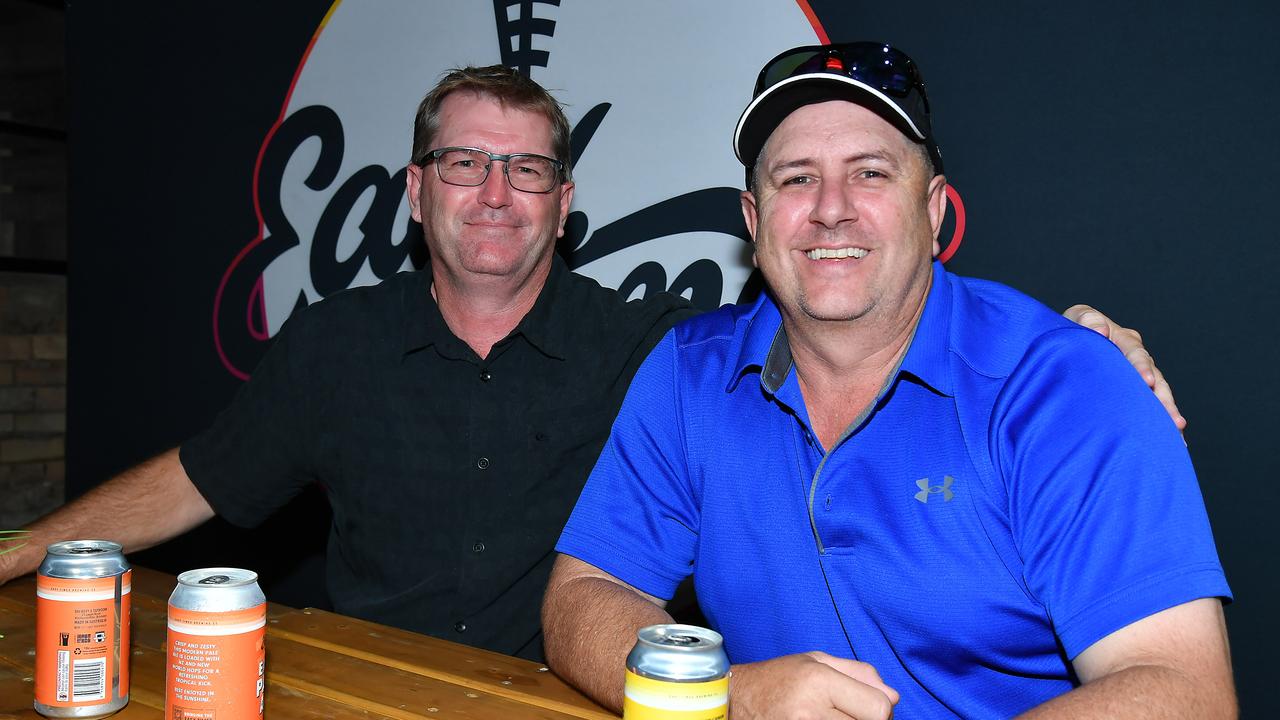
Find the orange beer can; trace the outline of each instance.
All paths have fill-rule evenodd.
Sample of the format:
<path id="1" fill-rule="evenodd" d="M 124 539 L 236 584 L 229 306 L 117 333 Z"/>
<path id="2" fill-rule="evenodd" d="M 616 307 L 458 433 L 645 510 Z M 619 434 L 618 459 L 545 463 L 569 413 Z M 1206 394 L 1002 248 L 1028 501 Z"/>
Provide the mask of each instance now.
<path id="1" fill-rule="evenodd" d="M 262 718 L 265 699 L 265 646 L 266 602 L 253 571 L 233 568 L 205 568 L 182 573 L 168 603 L 165 719 L 170 720 L 258 720 Z"/>
<path id="2" fill-rule="evenodd" d="M 37 574 L 35 711 L 52 718 L 102 718 L 123 708 L 128 702 L 129 639 L 131 571 L 118 543 L 102 540 L 74 540 L 51 544 Z"/>

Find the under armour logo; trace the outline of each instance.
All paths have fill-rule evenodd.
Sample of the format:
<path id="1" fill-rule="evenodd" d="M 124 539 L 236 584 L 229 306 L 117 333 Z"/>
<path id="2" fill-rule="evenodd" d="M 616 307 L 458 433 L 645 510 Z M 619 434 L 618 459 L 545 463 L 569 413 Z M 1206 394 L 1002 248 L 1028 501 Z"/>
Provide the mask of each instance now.
<path id="1" fill-rule="evenodd" d="M 922 503 L 927 503 L 930 495 L 941 494 L 944 502 L 949 502 L 955 496 L 950 488 L 954 482 L 954 478 L 948 475 L 944 479 L 941 485 L 931 485 L 929 478 L 923 478 L 916 481 L 916 484 L 921 490 L 913 496 Z"/>

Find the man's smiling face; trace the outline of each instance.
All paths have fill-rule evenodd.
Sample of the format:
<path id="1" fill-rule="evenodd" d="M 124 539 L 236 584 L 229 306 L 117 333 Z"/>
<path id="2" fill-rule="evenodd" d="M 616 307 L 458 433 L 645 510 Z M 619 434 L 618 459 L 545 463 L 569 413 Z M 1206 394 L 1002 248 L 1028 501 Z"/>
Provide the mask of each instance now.
<path id="1" fill-rule="evenodd" d="M 755 261 L 787 317 L 793 320 L 848 321 L 866 317 L 891 319 L 927 293 L 931 259 L 937 250 L 936 239 L 945 206 L 945 179 L 933 176 L 921 148 L 874 112 L 851 102 L 837 100 L 804 106 L 790 114 L 770 136 L 757 167 L 756 192 L 743 194 L 744 215 L 756 244 Z"/>
<path id="2" fill-rule="evenodd" d="M 511 188 L 499 160 L 494 162 L 484 183 L 474 187 L 462 187 L 442 182 L 435 167 L 409 166 L 408 188 L 412 217 L 423 225 L 434 268 L 458 279 L 470 276 L 485 276 L 509 280 L 514 284 L 526 283 L 536 268 L 549 266 L 556 238 L 562 235 L 572 196 L 573 183 L 561 182 L 549 193 L 528 193 Z M 553 156 L 551 121 L 541 114 L 505 105 L 495 98 L 461 91 L 446 98 L 442 104 L 440 129 L 433 141 L 433 147 L 474 147 L 501 154 L 530 153 Z"/>

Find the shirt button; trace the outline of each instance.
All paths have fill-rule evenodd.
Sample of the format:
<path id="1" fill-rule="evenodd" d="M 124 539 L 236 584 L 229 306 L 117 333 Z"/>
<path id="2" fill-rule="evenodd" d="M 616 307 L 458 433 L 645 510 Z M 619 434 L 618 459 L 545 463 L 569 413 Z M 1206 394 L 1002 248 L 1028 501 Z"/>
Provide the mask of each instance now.
<path id="1" fill-rule="evenodd" d="M 481 553 L 485 551 L 485 546 L 483 542 L 475 542 L 472 547 L 473 552 L 477 553 Z"/>
<path id="2" fill-rule="evenodd" d="M 483 470 L 488 468 L 490 463 L 489 459 L 486 457 L 480 457 L 476 463 L 477 468 Z"/>
<path id="3" fill-rule="evenodd" d="M 456 632 L 461 633 L 465 632 L 467 630 L 467 626 L 463 621 L 459 621 L 454 624 L 454 628 Z"/>
<path id="4" fill-rule="evenodd" d="M 481 371 L 479 375 L 479 379 L 483 382 L 488 382 L 492 376 L 489 370 L 486 369 Z"/>

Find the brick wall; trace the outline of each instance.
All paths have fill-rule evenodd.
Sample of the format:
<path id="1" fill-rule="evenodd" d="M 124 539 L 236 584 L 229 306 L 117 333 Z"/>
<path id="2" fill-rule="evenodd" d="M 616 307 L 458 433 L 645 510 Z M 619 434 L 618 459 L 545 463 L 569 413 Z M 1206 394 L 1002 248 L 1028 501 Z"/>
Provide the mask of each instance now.
<path id="1" fill-rule="evenodd" d="M 66 281 L 64 277 L 29 274 L 0 273 L 0 529 L 18 526 L 60 505 L 64 497 L 65 473 L 66 379 Z"/>
<path id="2" fill-rule="evenodd" d="M 61 4 L 0 0 L 0 119 L 6 122 L 0 129 L 0 529 L 13 528 L 62 504 L 65 492 L 66 369 L 67 366 L 66 274 L 42 275 L 37 270 L 66 273 L 50 267 L 66 260 L 67 204 L 65 9 Z"/>

